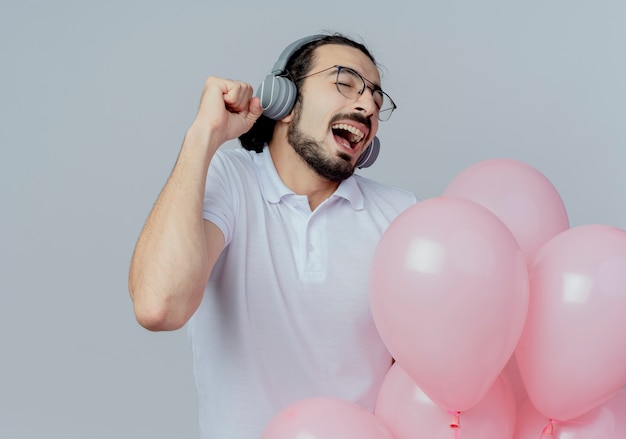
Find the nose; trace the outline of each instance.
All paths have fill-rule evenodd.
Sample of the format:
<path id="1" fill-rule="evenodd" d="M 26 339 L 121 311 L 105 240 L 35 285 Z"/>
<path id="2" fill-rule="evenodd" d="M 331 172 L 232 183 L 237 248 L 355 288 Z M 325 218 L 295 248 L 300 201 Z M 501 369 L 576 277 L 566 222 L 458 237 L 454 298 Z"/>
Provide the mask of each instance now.
<path id="1" fill-rule="evenodd" d="M 372 116 L 376 116 L 378 111 L 378 107 L 375 101 L 374 96 L 374 90 L 368 86 L 365 86 L 363 90 L 359 95 L 355 103 L 355 110 L 364 113 L 368 117 Z"/>

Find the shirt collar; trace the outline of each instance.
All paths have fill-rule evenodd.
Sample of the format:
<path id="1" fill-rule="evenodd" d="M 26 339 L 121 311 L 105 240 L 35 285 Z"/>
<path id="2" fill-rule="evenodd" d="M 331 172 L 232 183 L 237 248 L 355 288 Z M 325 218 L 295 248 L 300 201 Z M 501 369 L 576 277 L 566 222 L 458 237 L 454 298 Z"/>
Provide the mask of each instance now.
<path id="1" fill-rule="evenodd" d="M 284 184 L 277 171 L 272 160 L 268 147 L 265 147 L 261 153 L 253 153 L 255 163 L 259 171 L 262 195 L 270 203 L 279 203 L 284 196 L 296 194 Z M 343 198 L 350 202 L 353 209 L 358 210 L 363 209 L 363 195 L 359 186 L 355 175 L 341 182 L 338 188 L 331 196 L 331 198 Z"/>

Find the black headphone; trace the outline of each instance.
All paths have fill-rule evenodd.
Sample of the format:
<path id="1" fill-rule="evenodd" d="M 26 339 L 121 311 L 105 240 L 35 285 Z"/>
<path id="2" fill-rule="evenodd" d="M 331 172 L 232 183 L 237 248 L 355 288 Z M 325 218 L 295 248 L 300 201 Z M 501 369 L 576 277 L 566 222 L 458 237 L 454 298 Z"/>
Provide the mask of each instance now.
<path id="1" fill-rule="evenodd" d="M 274 120 L 279 120 L 289 114 L 293 107 L 296 99 L 297 91 L 295 83 L 287 77 L 286 65 L 293 54 L 303 46 L 309 43 L 323 39 L 326 35 L 312 35 L 298 40 L 286 47 L 274 65 L 271 71 L 262 82 L 256 92 L 256 96 L 260 98 L 261 104 L 264 110 L 263 115 Z M 356 167 L 361 168 L 365 168 L 371 166 L 377 158 L 380 150 L 380 140 L 375 136 L 372 141 L 361 155 L 356 163 Z"/>

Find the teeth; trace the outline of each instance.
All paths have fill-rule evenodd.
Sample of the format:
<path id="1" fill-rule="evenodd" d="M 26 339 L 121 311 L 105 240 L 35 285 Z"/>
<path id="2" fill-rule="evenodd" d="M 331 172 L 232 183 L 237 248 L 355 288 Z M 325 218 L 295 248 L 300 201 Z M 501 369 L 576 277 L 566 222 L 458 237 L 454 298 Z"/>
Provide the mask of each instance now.
<path id="1" fill-rule="evenodd" d="M 352 135 L 350 139 L 348 140 L 352 143 L 357 143 L 363 139 L 364 137 L 364 133 L 360 130 L 350 125 L 346 124 L 343 124 L 339 123 L 341 124 L 336 124 L 331 127 L 334 129 L 341 129 L 350 132 Z"/>

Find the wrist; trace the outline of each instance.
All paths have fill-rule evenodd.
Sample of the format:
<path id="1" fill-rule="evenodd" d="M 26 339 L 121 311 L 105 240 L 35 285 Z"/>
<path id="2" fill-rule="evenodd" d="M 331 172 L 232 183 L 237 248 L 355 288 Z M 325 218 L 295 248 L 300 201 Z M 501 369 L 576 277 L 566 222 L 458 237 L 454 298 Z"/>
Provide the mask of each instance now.
<path id="1" fill-rule="evenodd" d="M 223 142 L 219 137 L 218 131 L 211 129 L 211 127 L 201 123 L 200 124 L 196 119 L 187 130 L 183 144 L 184 148 L 190 148 L 196 150 L 202 150 L 211 154 L 215 152 Z"/>

